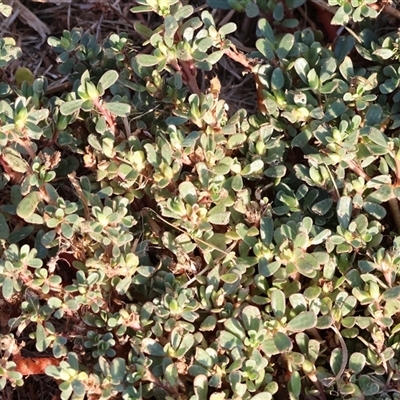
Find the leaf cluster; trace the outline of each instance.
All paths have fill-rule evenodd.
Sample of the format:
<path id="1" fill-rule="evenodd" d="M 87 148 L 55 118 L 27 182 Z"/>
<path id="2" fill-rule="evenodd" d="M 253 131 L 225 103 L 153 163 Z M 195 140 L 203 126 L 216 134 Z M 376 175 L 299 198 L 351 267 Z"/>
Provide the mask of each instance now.
<path id="1" fill-rule="evenodd" d="M 24 385 L 20 354 L 23 337 L 29 350 L 50 357 L 51 362 L 39 372 L 55 379 L 63 400 L 93 398 L 204 400 L 275 399 L 283 390 L 289 399 L 398 399 L 399 364 L 400 168 L 400 95 L 399 35 L 396 29 L 379 30 L 382 16 L 366 1 L 330 3 L 338 8 L 333 21 L 345 25 L 352 19 L 354 31 L 341 35 L 331 47 L 320 30 L 299 29 L 296 10 L 303 2 L 211 1 L 200 11 L 177 0 L 137 0 L 132 13 L 157 13 L 160 24 L 153 29 L 137 22 L 135 28 L 149 52 L 138 54 L 127 34 L 113 34 L 100 44 L 94 35 L 77 28 L 47 40 L 58 56 L 60 74 L 69 76 L 70 90 L 51 94 L 46 78 L 27 79 L 18 86 L 0 83 L 0 261 L 1 304 L 7 304 L 12 311 L 4 317 L 8 324 L 1 338 L 0 387 Z M 259 107 L 253 115 L 242 109 L 232 114 L 220 94 L 217 63 L 225 56 L 234 59 L 252 75 Z M 210 7 L 235 10 L 257 18 L 255 51 L 242 55 L 233 45 L 234 22 L 218 27 Z M 5 67 L 21 53 L 11 38 L 0 39 L 0 67 Z M 199 75 L 210 77 L 206 90 L 201 90 Z"/>

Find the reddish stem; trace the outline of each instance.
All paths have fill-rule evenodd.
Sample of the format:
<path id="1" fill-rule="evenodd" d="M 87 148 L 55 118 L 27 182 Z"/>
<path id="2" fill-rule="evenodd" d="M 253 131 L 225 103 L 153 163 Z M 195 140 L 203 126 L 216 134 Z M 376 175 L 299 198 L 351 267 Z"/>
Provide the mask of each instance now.
<path id="1" fill-rule="evenodd" d="M 0 163 L 4 171 L 10 178 L 13 182 L 17 182 L 18 183 L 22 180 L 23 176 L 23 174 L 13 170 L 4 159 L 3 156 L 0 155 Z"/>
<path id="2" fill-rule="evenodd" d="M 399 202 L 397 198 L 398 197 L 394 197 L 388 200 L 388 201 L 391 211 L 391 213 L 395 223 L 397 229 L 400 230 L 400 211 Z M 400 186 L 400 160 L 398 160 L 396 155 L 394 155 L 395 164 L 396 168 L 395 170 L 396 176 L 396 180 L 393 186 L 395 188 Z"/>
<path id="3" fill-rule="evenodd" d="M 183 78 L 193 93 L 197 94 L 200 98 L 201 92 L 201 91 L 197 83 L 196 77 L 196 73 L 197 71 L 192 61 L 182 61 L 180 62 L 182 73 L 183 71 Z"/>
<path id="4" fill-rule="evenodd" d="M 24 140 L 19 137 L 16 135 L 14 135 L 13 138 L 19 145 L 25 149 L 29 156 L 32 160 L 36 157 L 36 155 L 31 146 L 30 147 L 29 139 Z"/>
<path id="5" fill-rule="evenodd" d="M 250 70 L 251 70 L 252 66 L 251 65 L 244 54 L 238 52 L 231 49 L 226 49 L 225 52 L 226 55 L 233 60 L 239 63 L 246 68 Z"/>
<path id="6" fill-rule="evenodd" d="M 367 175 L 363 169 L 352 161 L 348 161 L 348 165 L 351 170 L 361 177 L 366 181 L 369 181 L 371 178 Z"/>
<path id="7" fill-rule="evenodd" d="M 98 99 L 94 99 L 94 104 L 99 111 L 104 117 L 105 118 L 107 123 L 111 129 L 114 134 L 115 134 L 116 131 L 116 127 L 115 120 L 109 111 L 103 107 L 103 106 L 99 99 L 97 98 Z"/>

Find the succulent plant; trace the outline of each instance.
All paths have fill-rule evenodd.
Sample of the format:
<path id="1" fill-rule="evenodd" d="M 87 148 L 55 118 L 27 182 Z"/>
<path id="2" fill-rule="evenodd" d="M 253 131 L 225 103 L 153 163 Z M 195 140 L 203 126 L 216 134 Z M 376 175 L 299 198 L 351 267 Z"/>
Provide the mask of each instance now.
<path id="1" fill-rule="evenodd" d="M 332 47 L 322 31 L 305 27 L 300 22 L 305 1 L 211 0 L 198 7 L 176 0 L 137 0 L 132 13 L 153 13 L 158 26 L 146 26 L 143 19 L 134 26 L 147 51 L 138 50 L 126 33 L 111 34 L 103 41 L 77 27 L 47 41 L 57 55 L 60 75 L 67 76 L 71 85 L 57 96 L 49 94 L 47 78 L 24 79 L 17 86 L 3 80 L 0 84 L 0 246 L 0 308 L 10 306 L 18 312 L 3 312 L 9 334 L 0 337 L 0 388 L 22 386 L 26 375 L 45 374 L 57 384 L 63 400 L 91 398 L 223 400 L 300 399 L 399 399 L 399 280 L 400 180 L 399 35 L 395 26 L 380 29 L 385 14 L 376 1 L 330 1 L 324 5 L 335 13 L 331 23 L 345 26 Z M 229 57 L 253 78 L 257 101 L 257 112 L 241 109 L 232 113 L 220 90 L 224 83 L 218 64 Z M 213 9 L 230 10 L 254 22 L 254 50 L 244 53 L 235 48 L 236 23 L 221 23 Z M 0 68 L 5 68 L 22 54 L 12 38 L 0 38 Z M 33 369 L 23 349 L 22 339 L 45 360 Z M 6 16 L 11 10 L 1 3 L 0 12 Z M 200 74 L 211 79 L 200 85 Z"/>

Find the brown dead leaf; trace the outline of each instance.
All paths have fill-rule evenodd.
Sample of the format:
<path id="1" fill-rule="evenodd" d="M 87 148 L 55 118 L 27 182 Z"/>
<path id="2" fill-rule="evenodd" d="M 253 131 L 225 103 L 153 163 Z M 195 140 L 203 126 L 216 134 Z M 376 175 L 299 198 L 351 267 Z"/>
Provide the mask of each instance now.
<path id="1" fill-rule="evenodd" d="M 217 76 L 216 76 L 210 80 L 210 93 L 212 93 L 214 97 L 214 98 L 218 99 L 221 91 L 221 83 Z"/>

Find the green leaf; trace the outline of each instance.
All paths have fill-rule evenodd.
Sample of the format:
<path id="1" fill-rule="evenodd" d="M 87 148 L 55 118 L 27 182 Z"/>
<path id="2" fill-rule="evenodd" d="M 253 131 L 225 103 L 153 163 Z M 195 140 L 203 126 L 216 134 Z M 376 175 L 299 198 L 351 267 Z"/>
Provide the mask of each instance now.
<path id="1" fill-rule="evenodd" d="M 9 237 L 8 240 L 9 243 L 17 243 L 21 241 L 30 236 L 35 229 L 35 227 L 30 225 L 31 226 L 26 226 L 22 228 L 15 230 L 11 232 Z"/>
<path id="2" fill-rule="evenodd" d="M 21 157 L 20 153 L 11 148 L 6 148 L 1 151 L 3 152 L 2 153 L 3 157 L 7 163 L 12 169 L 13 170 L 20 173 L 24 173 L 27 172 L 29 167 L 27 162 Z"/>
<path id="3" fill-rule="evenodd" d="M 124 359 L 120 357 L 117 357 L 112 360 L 110 367 L 111 379 L 111 380 L 114 385 L 117 385 L 123 382 L 125 377 L 126 371 L 126 364 Z"/>
<path id="4" fill-rule="evenodd" d="M 363 207 L 368 213 L 374 217 L 379 220 L 384 218 L 386 215 L 386 209 L 382 206 L 378 204 L 371 202 L 365 201 L 363 205 Z"/>
<path id="5" fill-rule="evenodd" d="M 301 379 L 300 375 L 298 371 L 293 371 L 290 377 L 288 384 L 289 398 L 292 399 L 299 399 L 300 397 L 302 385 L 301 384 Z"/>
<path id="6" fill-rule="evenodd" d="M 322 231 L 317 235 L 313 238 L 310 244 L 313 245 L 317 245 L 323 243 L 332 233 L 333 232 L 329 229 L 325 229 Z"/>
<path id="7" fill-rule="evenodd" d="M 219 29 L 218 33 L 223 37 L 236 31 L 237 30 L 237 26 L 235 23 L 231 22 L 225 24 Z"/>
<path id="8" fill-rule="evenodd" d="M 260 228 L 260 237 L 263 243 L 267 246 L 268 246 L 272 243 L 274 231 L 274 225 L 273 221 L 271 217 L 264 217 L 261 219 Z"/>
<path id="9" fill-rule="evenodd" d="M 244 346 L 240 339 L 238 337 L 227 331 L 223 330 L 220 334 L 218 341 L 221 347 L 222 347 L 228 350 L 231 350 L 235 348 L 242 349 L 244 348 Z"/>
<path id="10" fill-rule="evenodd" d="M 251 398 L 250 400 L 273 400 L 273 396 L 272 393 L 264 391 L 260 393 L 259 393 L 252 397 Z"/>
<path id="11" fill-rule="evenodd" d="M 207 221 L 212 224 L 217 225 L 228 225 L 231 213 L 232 212 L 220 212 L 220 213 L 209 215 L 207 217 Z"/>
<path id="12" fill-rule="evenodd" d="M 203 375 L 198 375 L 194 378 L 193 382 L 193 386 L 194 392 L 197 397 L 196 400 L 207 400 L 208 388 L 208 381 L 207 376 Z"/>
<path id="13" fill-rule="evenodd" d="M 393 79 L 388 79 L 383 83 L 379 85 L 379 88 L 382 94 L 388 94 L 393 92 L 398 86 L 400 82 L 400 80 L 396 78 L 397 79 L 395 79 L 391 78 Z"/>
<path id="14" fill-rule="evenodd" d="M 342 36 L 342 35 L 337 38 L 334 51 L 336 58 L 337 62 L 340 64 L 344 59 L 353 49 L 355 45 L 355 39 L 351 36 Z"/>
<path id="15" fill-rule="evenodd" d="M 175 34 L 179 27 L 178 23 L 175 17 L 171 15 L 167 15 L 164 20 L 164 25 L 165 29 L 164 36 L 164 40 L 167 39 L 167 43 L 166 41 L 167 46 L 171 47 L 173 43 L 173 39 Z"/>
<path id="16" fill-rule="evenodd" d="M 84 100 L 82 99 L 77 99 L 79 100 L 74 100 L 63 103 L 60 107 L 60 111 L 62 115 L 67 116 L 72 114 L 79 110 L 80 110 L 82 103 L 83 105 Z"/>
<path id="17" fill-rule="evenodd" d="M 0 12 L 3 16 L 7 18 L 11 16 L 13 8 L 11 6 L 4 4 L 0 4 Z"/>
<path id="18" fill-rule="evenodd" d="M 273 11 L 273 17 L 275 21 L 282 21 L 284 17 L 284 7 L 283 3 L 279 3 L 281 2 L 277 3 L 276 4 Z"/>
<path id="19" fill-rule="evenodd" d="M 35 213 L 34 213 L 28 217 L 25 218 L 25 221 L 31 224 L 38 224 L 40 225 L 44 223 L 43 217 Z"/>
<path id="20" fill-rule="evenodd" d="M 231 10 L 231 7 L 229 3 L 229 0 L 207 0 L 207 3 L 210 8 L 218 9 Z"/>
<path id="21" fill-rule="evenodd" d="M 254 18 L 258 16 L 260 11 L 258 5 L 252 2 L 250 2 L 246 4 L 245 13 L 246 11 L 246 16 L 249 18 Z"/>
<path id="22" fill-rule="evenodd" d="M 293 345 L 291 340 L 287 335 L 282 332 L 276 332 L 274 335 L 273 340 L 275 345 L 280 352 L 290 351 L 292 349 Z"/>
<path id="23" fill-rule="evenodd" d="M 195 343 L 195 340 L 193 335 L 191 334 L 186 334 L 183 338 L 176 353 L 176 357 L 182 357 L 192 348 Z"/>
<path id="24" fill-rule="evenodd" d="M 236 321 L 238 320 L 232 318 L 228 318 L 224 323 L 225 328 L 230 332 L 236 336 L 241 340 L 245 340 L 246 336 L 246 333 L 239 321 Z"/>
<path id="25" fill-rule="evenodd" d="M 113 102 L 109 102 L 111 103 L 105 103 L 103 106 L 109 111 L 113 114 L 122 117 L 127 116 L 130 114 L 131 110 L 131 106 L 125 103 Z"/>
<path id="26" fill-rule="evenodd" d="M 194 205 L 197 201 L 197 192 L 196 188 L 193 183 L 189 181 L 184 181 L 186 182 L 182 182 L 179 186 L 179 192 L 181 197 L 190 205 Z"/>
<path id="27" fill-rule="evenodd" d="M 72 389 L 73 387 L 74 394 L 80 398 L 84 397 L 84 396 L 86 392 L 86 387 L 82 382 L 77 379 L 74 379 L 71 383 Z"/>
<path id="28" fill-rule="evenodd" d="M 338 86 L 338 82 L 336 81 L 332 81 L 324 84 L 320 89 L 320 93 L 323 94 L 329 94 L 334 92 Z"/>
<path id="29" fill-rule="evenodd" d="M 207 51 L 212 47 L 213 43 L 212 37 L 211 39 L 209 36 L 198 41 L 197 46 L 199 52 L 206 54 Z"/>
<path id="30" fill-rule="evenodd" d="M 268 356 L 277 355 L 275 354 L 280 354 L 281 352 L 277 347 L 275 344 L 273 339 L 268 339 L 263 341 L 260 347 L 260 351 L 261 350 Z"/>
<path id="31" fill-rule="evenodd" d="M 266 40 L 268 39 L 258 39 L 256 42 L 256 47 L 265 58 L 269 60 L 273 60 L 275 58 L 274 49 L 271 43 Z"/>
<path id="32" fill-rule="evenodd" d="M 10 234 L 10 231 L 9 226 L 3 214 L 1 212 L 0 215 L 0 239 L 7 240 Z"/>
<path id="33" fill-rule="evenodd" d="M 341 25 L 346 26 L 349 21 L 349 16 L 345 11 L 344 7 L 342 5 L 336 12 L 330 23 L 333 25 Z"/>
<path id="34" fill-rule="evenodd" d="M 37 191 L 35 191 L 30 193 L 21 200 L 17 207 L 16 212 L 19 217 L 25 220 L 26 219 L 32 216 L 37 206 L 42 199 L 42 195 Z"/>
<path id="35" fill-rule="evenodd" d="M 331 354 L 330 361 L 330 365 L 333 373 L 336 375 L 338 374 L 341 368 L 342 362 L 343 352 L 341 348 L 334 348 Z"/>
<path id="36" fill-rule="evenodd" d="M 347 111 L 347 107 L 343 101 L 344 100 L 338 99 L 331 103 L 332 104 L 327 104 L 326 112 L 325 113 L 325 119 L 326 121 L 330 121 L 342 115 Z"/>
<path id="37" fill-rule="evenodd" d="M 311 278 L 315 277 L 316 273 L 317 270 L 319 266 L 317 261 L 311 254 L 307 253 L 303 253 L 300 257 L 296 258 L 295 263 L 296 266 L 299 272 L 303 275 L 307 277 Z"/>
<path id="38" fill-rule="evenodd" d="M 316 326 L 317 322 L 317 317 L 314 312 L 310 311 L 306 311 L 301 313 L 292 319 L 287 325 L 287 330 L 293 332 L 302 332 L 308 329 L 310 329 Z"/>
<path id="39" fill-rule="evenodd" d="M 214 359 L 215 358 L 210 355 L 210 349 L 208 352 L 200 347 L 196 347 L 195 354 L 195 359 L 198 363 L 207 368 L 212 368 L 214 364 Z"/>
<path id="40" fill-rule="evenodd" d="M 200 330 L 201 331 L 210 331 L 214 330 L 217 323 L 217 319 L 214 315 L 210 315 L 201 323 Z"/>
<path id="41" fill-rule="evenodd" d="M 307 75 L 307 79 L 310 87 L 312 90 L 316 90 L 319 88 L 320 82 L 319 78 L 315 69 L 314 68 L 310 70 Z"/>
<path id="42" fill-rule="evenodd" d="M 151 6 L 138 6 L 130 8 L 130 12 L 135 13 L 152 12 L 153 10 Z"/>
<path id="43" fill-rule="evenodd" d="M 53 365 L 50 365 L 46 367 L 45 370 L 46 375 L 48 375 L 54 377 L 54 378 L 59 379 L 60 375 L 60 373 L 57 367 Z"/>
<path id="44" fill-rule="evenodd" d="M 270 43 L 274 43 L 275 41 L 275 37 L 274 32 L 271 25 L 267 19 L 263 18 L 258 21 L 258 29 L 263 37 L 267 39 Z"/>
<path id="45" fill-rule="evenodd" d="M 237 274 L 233 273 L 228 273 L 221 275 L 220 279 L 225 283 L 232 284 L 236 283 L 239 279 L 239 277 Z"/>
<path id="46" fill-rule="evenodd" d="M 8 300 L 12 297 L 14 290 L 13 284 L 13 280 L 9 277 L 5 277 L 1 285 L 2 287 L 2 294 L 4 298 L 4 299 Z"/>
<path id="47" fill-rule="evenodd" d="M 310 70 L 309 65 L 306 59 L 299 57 L 301 58 L 296 59 L 295 63 L 294 64 L 295 69 L 298 75 L 305 84 L 308 85 L 308 83 L 307 74 L 308 74 Z"/>
<path id="48" fill-rule="evenodd" d="M 140 35 L 147 40 L 151 38 L 154 32 L 146 26 L 138 22 L 137 21 L 134 25 L 134 30 Z"/>
<path id="49" fill-rule="evenodd" d="M 349 367 L 353 372 L 355 375 L 359 374 L 363 370 L 366 363 L 366 358 L 364 354 L 357 352 L 355 352 L 350 355 L 349 362 Z"/>
<path id="50" fill-rule="evenodd" d="M 318 321 L 316 327 L 319 329 L 327 329 L 332 325 L 333 321 L 332 317 L 328 315 L 326 315 L 318 317 Z"/>
<path id="51" fill-rule="evenodd" d="M 272 74 L 271 81 L 271 85 L 273 90 L 279 90 L 283 88 L 285 83 L 285 78 L 281 68 L 277 67 L 279 68 L 275 68 Z"/>
<path id="52" fill-rule="evenodd" d="M 394 54 L 393 50 L 389 49 L 386 49 L 383 48 L 375 50 L 372 54 L 381 58 L 385 60 L 390 59 Z"/>
<path id="53" fill-rule="evenodd" d="M 103 74 L 98 83 L 98 84 L 97 88 L 101 95 L 104 94 L 104 91 L 113 85 L 118 79 L 119 75 L 117 71 L 113 70 L 108 70 Z"/>
<path id="54" fill-rule="evenodd" d="M 264 175 L 268 177 L 275 178 L 281 178 L 285 176 L 287 171 L 287 167 L 284 165 L 275 165 L 277 166 L 272 166 L 268 167 L 268 169 L 264 171 Z"/>
<path id="55" fill-rule="evenodd" d="M 258 266 L 260 274 L 265 277 L 269 277 L 273 275 L 280 267 L 281 266 L 280 262 L 276 261 L 270 263 L 266 258 L 262 257 L 259 259 L 259 263 Z"/>
<path id="56" fill-rule="evenodd" d="M 246 135 L 242 133 L 237 133 L 239 134 L 235 134 L 229 137 L 227 145 L 228 149 L 233 149 L 242 145 L 244 144 L 247 139 L 247 137 Z"/>
<path id="57" fill-rule="evenodd" d="M 180 21 L 185 19 L 191 16 L 194 12 L 194 8 L 190 5 L 185 5 L 187 6 L 184 6 L 174 13 L 174 16 L 177 21 Z"/>
<path id="58" fill-rule="evenodd" d="M 276 48 L 276 53 L 280 60 L 285 59 L 285 58 L 292 49 L 295 42 L 295 39 L 293 34 L 287 33 L 282 38 L 279 43 L 277 50 Z"/>
<path id="59" fill-rule="evenodd" d="M 264 166 L 264 163 L 261 159 L 253 161 L 251 164 L 246 165 L 243 169 L 241 175 L 244 176 L 250 175 L 255 173 L 257 172 L 261 172 Z"/>
<path id="60" fill-rule="evenodd" d="M 38 323 L 36 327 L 36 337 L 35 335 L 36 343 L 36 349 L 40 352 L 42 352 L 46 350 L 51 341 L 46 337 L 46 333 L 45 329 L 42 324 Z"/>
<path id="61" fill-rule="evenodd" d="M 292 143 L 291 143 L 293 147 L 298 147 L 302 148 L 307 145 L 307 144 L 312 136 L 312 132 L 308 130 L 303 130 L 305 131 L 300 132 L 293 138 Z"/>
<path id="62" fill-rule="evenodd" d="M 83 99 L 88 100 L 93 100 L 98 98 L 99 97 L 99 93 L 93 82 L 89 81 L 89 76 L 87 79 L 83 79 L 83 75 L 81 79 L 82 80 L 82 84 L 78 89 L 77 91 L 79 96 Z"/>
<path id="63" fill-rule="evenodd" d="M 239 175 L 235 175 L 232 179 L 231 187 L 234 191 L 238 192 L 242 190 L 243 188 L 243 180 L 241 176 Z"/>
<path id="64" fill-rule="evenodd" d="M 167 356 L 166 355 L 162 346 L 156 340 L 149 338 L 145 338 L 142 340 L 141 347 L 143 352 L 152 356 L 161 357 Z"/>
<path id="65" fill-rule="evenodd" d="M 299 24 L 299 20 L 295 18 L 287 18 L 283 19 L 281 23 L 283 28 L 292 29 L 296 29 Z M 294 3 L 297 4 L 299 3 Z"/>
<path id="66" fill-rule="evenodd" d="M 400 298 L 400 286 L 395 286 L 395 287 L 388 289 L 384 292 L 383 291 L 382 297 L 385 301 L 392 300 Z"/>
<path id="67" fill-rule="evenodd" d="M 253 306 L 247 306 L 243 309 L 242 314 L 242 318 L 243 324 L 246 330 L 248 331 L 252 330 L 256 332 L 260 330 L 261 324 L 261 315 L 260 311 L 257 307 Z"/>
<path id="68" fill-rule="evenodd" d="M 361 130 L 362 134 L 374 143 L 378 145 L 386 148 L 388 145 L 388 141 L 389 143 L 387 136 L 383 134 L 380 130 L 374 127 L 367 127 Z"/>
<path id="69" fill-rule="evenodd" d="M 350 82 L 351 78 L 352 78 L 355 76 L 354 72 L 353 65 L 352 61 L 350 57 L 346 56 L 343 61 L 341 65 L 339 67 L 340 72 L 342 75 L 346 80 L 346 81 Z"/>
<path id="70" fill-rule="evenodd" d="M 328 212 L 331 208 L 334 202 L 332 198 L 328 198 L 316 203 L 312 206 L 311 211 L 318 215 L 322 216 L 328 213 Z"/>
<path id="71" fill-rule="evenodd" d="M 371 126 L 375 125 L 380 124 L 381 121 L 383 116 L 383 111 L 382 107 L 378 104 L 373 104 L 368 107 L 367 112 L 365 116 L 365 125 L 369 125 Z"/>
<path id="72" fill-rule="evenodd" d="M 336 210 L 339 223 L 343 229 L 347 229 L 349 225 L 351 217 L 352 211 L 352 201 L 351 197 L 347 196 L 342 196 L 339 200 L 337 204 L 337 208 Z"/>
<path id="73" fill-rule="evenodd" d="M 321 84 L 331 79 L 334 75 L 337 67 L 337 63 L 335 59 L 332 57 L 328 58 L 326 58 L 321 60 L 322 65 L 321 66 L 321 70 L 319 76 L 319 77 Z"/>
<path id="74" fill-rule="evenodd" d="M 146 54 L 140 54 L 136 56 L 136 59 L 138 64 L 144 67 L 149 67 L 157 65 L 161 60 L 155 56 Z"/>
<path id="75" fill-rule="evenodd" d="M 271 307 L 273 312 L 275 316 L 278 320 L 282 319 L 285 315 L 286 305 L 286 299 L 284 294 L 282 290 L 277 289 L 273 289 L 271 293 Z"/>
<path id="76" fill-rule="evenodd" d="M 106 376 L 108 377 L 110 374 L 110 368 L 109 364 L 103 356 L 100 356 L 98 359 L 98 363 L 102 373 Z"/>
<path id="77" fill-rule="evenodd" d="M 219 61 L 223 56 L 224 55 L 224 51 L 222 50 L 218 50 L 220 51 L 215 51 L 209 55 L 208 56 L 206 60 L 209 63 L 213 65 Z"/>

